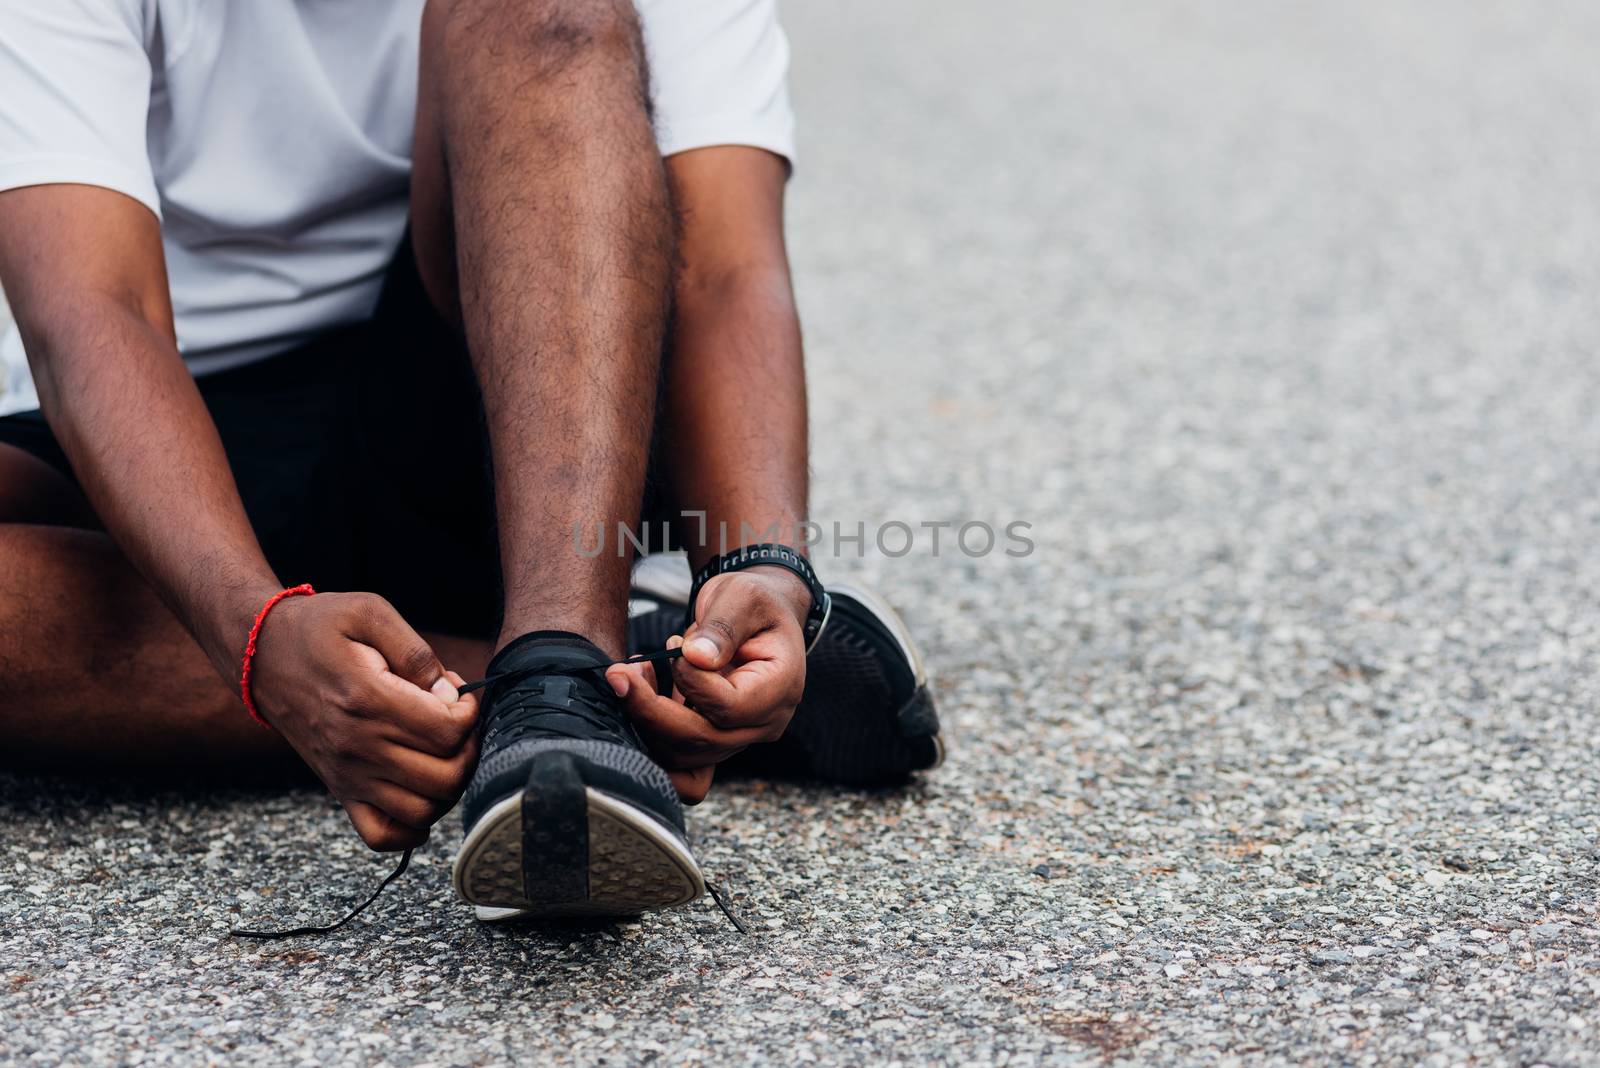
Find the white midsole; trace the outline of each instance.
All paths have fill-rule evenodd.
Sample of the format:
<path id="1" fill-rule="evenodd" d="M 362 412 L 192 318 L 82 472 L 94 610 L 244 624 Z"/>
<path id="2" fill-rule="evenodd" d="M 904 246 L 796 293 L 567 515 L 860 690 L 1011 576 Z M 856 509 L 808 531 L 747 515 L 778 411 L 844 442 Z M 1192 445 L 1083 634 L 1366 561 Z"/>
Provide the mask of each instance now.
<path id="1" fill-rule="evenodd" d="M 689 879 L 697 897 L 705 893 L 704 878 L 696 860 L 683 843 L 657 820 L 633 806 L 591 787 L 585 787 L 586 801 L 591 809 L 598 809 L 647 839 L 670 858 Z M 477 820 L 464 839 L 452 868 L 452 884 L 458 896 L 470 902 L 465 890 L 467 863 L 495 827 L 509 818 L 520 822 L 522 794 L 520 790 L 495 804 Z M 507 919 L 524 914 L 530 910 L 477 906 L 480 910 L 497 913 L 489 919 Z"/>
<path id="2" fill-rule="evenodd" d="M 827 588 L 832 592 L 848 596 L 867 606 L 885 625 L 913 666 L 916 685 L 920 687 L 926 684 L 926 673 L 920 652 L 913 642 L 908 629 L 896 611 L 880 596 L 864 587 L 849 583 L 836 583 Z"/>

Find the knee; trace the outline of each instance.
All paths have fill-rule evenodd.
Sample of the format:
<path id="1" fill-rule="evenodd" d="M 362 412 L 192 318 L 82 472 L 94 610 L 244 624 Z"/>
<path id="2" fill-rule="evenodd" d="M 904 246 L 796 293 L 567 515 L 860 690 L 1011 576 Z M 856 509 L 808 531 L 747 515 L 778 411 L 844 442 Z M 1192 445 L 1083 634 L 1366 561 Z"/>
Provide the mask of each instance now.
<path id="1" fill-rule="evenodd" d="M 429 0 L 424 31 L 438 34 L 442 53 L 450 59 L 481 64 L 485 58 L 511 57 L 536 77 L 557 76 L 580 65 L 598 61 L 607 67 L 625 66 L 643 77 L 644 51 L 639 17 L 631 0 Z"/>
<path id="2" fill-rule="evenodd" d="M 45 462 L 17 447 L 0 443 L 0 523 L 20 523 L 83 527 L 94 527 L 98 522 L 83 495 L 68 478 Z"/>

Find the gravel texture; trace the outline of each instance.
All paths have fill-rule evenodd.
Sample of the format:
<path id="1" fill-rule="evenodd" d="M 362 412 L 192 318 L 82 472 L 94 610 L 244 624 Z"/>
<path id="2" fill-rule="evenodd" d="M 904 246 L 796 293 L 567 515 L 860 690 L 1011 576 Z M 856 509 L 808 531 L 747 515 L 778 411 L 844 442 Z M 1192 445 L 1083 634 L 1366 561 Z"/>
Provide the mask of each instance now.
<path id="1" fill-rule="evenodd" d="M 817 514 L 828 522 L 1028 521 L 1037 550 L 1025 558 L 930 551 L 924 528 L 911 554 L 822 561 L 825 576 L 866 579 L 902 606 L 924 643 L 954 748 L 948 766 L 908 791 L 877 793 L 746 783 L 722 788 L 692 816 L 696 848 L 754 928 L 743 939 L 706 905 L 616 926 L 483 929 L 450 896 L 451 823 L 368 917 L 325 939 L 262 945 L 227 940 L 230 921 L 334 912 L 382 873 L 316 791 L 204 792 L 0 781 L 0 1060 L 16 1063 L 982 1063 L 1600 1063 L 1596 728 L 1600 566 L 1600 200 L 1600 14 L 1588 4 L 1171 2 L 808 0 L 788 6 L 805 139 L 790 212 L 813 371 Z"/>

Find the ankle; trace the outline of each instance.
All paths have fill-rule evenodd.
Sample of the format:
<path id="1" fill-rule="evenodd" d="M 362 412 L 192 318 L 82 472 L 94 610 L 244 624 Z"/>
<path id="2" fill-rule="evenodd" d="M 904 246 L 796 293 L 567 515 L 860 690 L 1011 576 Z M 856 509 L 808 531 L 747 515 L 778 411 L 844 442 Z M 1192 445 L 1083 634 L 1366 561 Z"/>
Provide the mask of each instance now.
<path id="1" fill-rule="evenodd" d="M 547 627 L 526 630 L 504 627 L 494 643 L 494 660 L 512 647 L 535 642 L 549 641 L 558 642 L 582 642 L 594 646 L 610 659 L 619 659 L 624 649 L 625 641 L 619 638 L 610 640 L 611 634 L 592 629 L 587 630 Z"/>

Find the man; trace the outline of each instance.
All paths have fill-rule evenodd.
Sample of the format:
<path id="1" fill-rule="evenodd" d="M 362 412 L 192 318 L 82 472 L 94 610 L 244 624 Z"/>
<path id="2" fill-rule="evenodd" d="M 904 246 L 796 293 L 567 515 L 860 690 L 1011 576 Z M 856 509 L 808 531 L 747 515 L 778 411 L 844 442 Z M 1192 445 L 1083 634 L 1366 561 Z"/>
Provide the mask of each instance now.
<path id="1" fill-rule="evenodd" d="M 178 0 L 0 0 L 0 276 L 17 320 L 0 372 L 0 739 L 18 766 L 247 768 L 296 755 L 329 787 L 374 850 L 411 849 L 465 792 L 456 889 L 477 906 L 548 913 L 625 913 L 687 901 L 703 891 L 678 802 L 703 799 L 717 764 L 744 750 L 757 767 L 860 782 L 896 779 L 939 759 L 937 726 L 911 643 L 891 611 L 863 592 L 823 591 L 795 542 L 739 554 L 765 532 L 803 530 L 807 484 L 805 382 L 780 218 L 791 147 L 786 44 L 769 0 L 319 0 L 266 4 Z M 685 566 L 651 558 L 630 599 L 630 557 L 574 545 L 638 521 L 646 494 L 669 517 L 704 582 L 691 592 Z"/>

